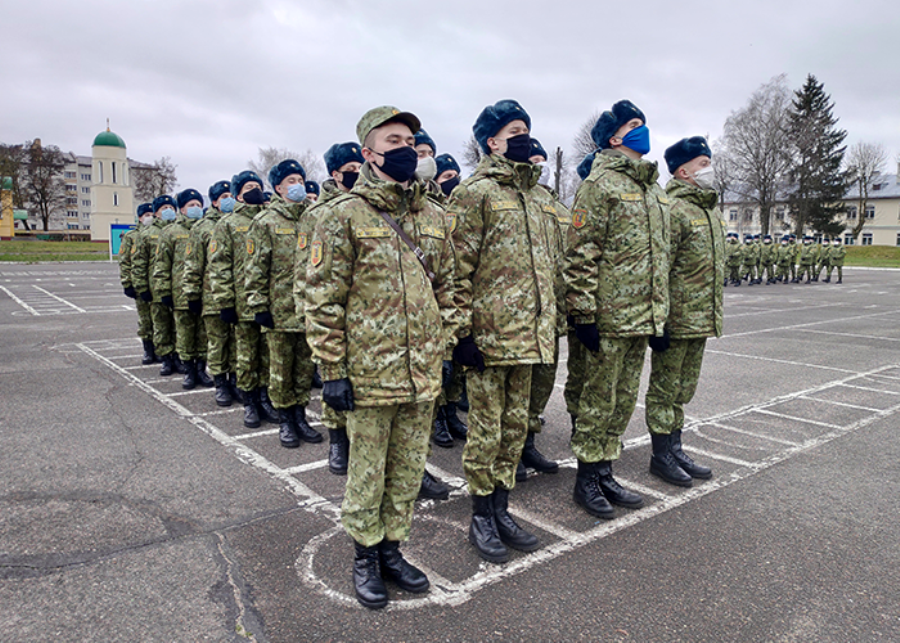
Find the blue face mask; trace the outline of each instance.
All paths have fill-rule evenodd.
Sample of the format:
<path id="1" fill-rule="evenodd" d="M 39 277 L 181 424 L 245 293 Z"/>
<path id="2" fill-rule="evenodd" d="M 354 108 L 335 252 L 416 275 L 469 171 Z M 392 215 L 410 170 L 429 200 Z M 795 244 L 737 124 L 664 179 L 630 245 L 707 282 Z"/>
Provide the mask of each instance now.
<path id="1" fill-rule="evenodd" d="M 193 206 L 188 208 L 186 212 L 186 216 L 191 219 L 196 220 L 202 218 L 203 214 L 202 208 L 198 206 Z"/>
<path id="2" fill-rule="evenodd" d="M 622 145 L 642 155 L 647 154 L 650 150 L 650 139 L 649 130 L 646 125 L 642 125 L 630 131 L 622 138 Z"/>
<path id="3" fill-rule="evenodd" d="M 161 211 L 161 219 L 165 221 L 174 221 L 176 218 L 176 213 L 174 209 L 168 208 Z"/>
<path id="4" fill-rule="evenodd" d="M 234 198 L 230 197 L 225 197 L 220 199 L 219 208 L 223 213 L 229 213 L 233 212 L 236 202 Z"/>
<path id="5" fill-rule="evenodd" d="M 304 201 L 307 195 L 305 185 L 300 183 L 289 186 L 287 193 L 287 198 L 291 201 L 297 203 Z"/>

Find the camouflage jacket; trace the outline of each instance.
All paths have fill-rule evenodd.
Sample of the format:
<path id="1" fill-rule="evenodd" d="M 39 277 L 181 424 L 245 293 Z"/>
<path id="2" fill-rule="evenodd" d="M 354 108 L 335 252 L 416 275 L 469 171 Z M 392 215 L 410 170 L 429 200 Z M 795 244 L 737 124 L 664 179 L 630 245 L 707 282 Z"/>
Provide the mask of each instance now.
<path id="1" fill-rule="evenodd" d="M 170 224 L 160 218 L 155 218 L 152 224 L 144 226 L 140 230 L 137 241 L 133 249 L 132 272 L 132 283 L 138 293 L 149 291 L 153 294 L 153 301 L 159 303 L 160 297 L 153 291 L 152 276 L 157 254 L 157 248 L 161 233 Z"/>
<path id="2" fill-rule="evenodd" d="M 672 338 L 721 337 L 723 327 L 724 241 L 723 225 L 716 209 L 718 194 L 713 190 L 704 190 L 674 178 L 667 183 L 666 191 L 670 199 L 670 216 L 671 232 L 669 290 L 670 306 L 667 325 Z"/>
<path id="3" fill-rule="evenodd" d="M 789 247 L 791 251 L 791 256 L 793 263 L 798 263 L 800 255 L 802 251 L 802 245 L 795 242 L 789 242 Z"/>
<path id="4" fill-rule="evenodd" d="M 406 190 L 400 184 L 379 180 L 365 163 L 352 193 L 333 199 L 316 219 L 307 274 L 306 321 L 308 343 L 326 381 L 350 377 L 356 402 L 360 407 L 431 401 L 438 395 L 441 383 L 441 359 L 446 358 L 455 342 L 453 290 L 454 257 L 443 209 L 425 196 L 421 182 L 415 182 Z M 422 251 L 435 278 L 431 283 L 417 257 L 380 215 L 381 210 L 391 215 Z"/>
<path id="5" fill-rule="evenodd" d="M 329 203 L 346 193 L 339 187 L 333 179 L 327 179 L 321 185 L 321 192 L 318 200 L 307 208 L 300 221 L 299 233 L 305 235 L 307 240 L 311 239 L 318 219 L 326 212 Z M 298 247 L 295 257 L 293 284 L 293 293 L 295 308 L 301 319 L 301 324 L 305 327 L 305 311 L 307 303 L 306 285 L 309 262 L 309 244 L 304 248 Z"/>
<path id="6" fill-rule="evenodd" d="M 553 362 L 557 333 L 557 319 L 555 283 L 557 245 L 554 225 L 558 213 L 555 200 L 549 192 L 537 185 L 541 168 L 527 163 L 516 163 L 497 155 L 489 155 L 481 160 L 474 173 L 454 189 L 447 207 L 457 259 L 457 305 L 460 311 L 459 337 L 472 335 L 488 367 Z"/>
<path id="7" fill-rule="evenodd" d="M 151 277 L 153 290 L 156 296 L 160 297 L 168 295 L 172 296 L 175 310 L 188 310 L 188 300 L 183 287 L 183 278 L 186 255 L 190 248 L 189 241 L 190 231 L 196 222 L 180 212 L 175 221 L 164 230 L 160 235 L 156 253 L 156 259 Z"/>
<path id="8" fill-rule="evenodd" d="M 604 150 L 594 160 L 591 172 L 578 189 L 572 208 L 572 224 L 569 229 L 565 267 L 568 312 L 574 316 L 576 323 L 596 323 L 601 335 L 613 337 L 658 336 L 663 334 L 669 307 L 669 288 L 668 284 L 670 229 L 669 200 L 657 181 L 659 175 L 656 163 L 630 159 L 619 152 Z"/>
<path id="9" fill-rule="evenodd" d="M 254 218 L 249 231 L 249 241 L 246 247 L 249 258 L 245 272 L 245 292 L 251 313 L 269 311 L 273 318 L 275 330 L 305 332 L 304 309 L 296 309 L 293 293 L 293 285 L 296 256 L 299 250 L 308 255 L 309 234 L 300 230 L 302 219 L 311 202 L 305 200 L 300 203 L 290 202 L 274 193 L 267 207 Z"/>
<path id="10" fill-rule="evenodd" d="M 207 249 L 208 271 L 213 308 L 220 311 L 227 308 L 234 308 L 240 321 L 254 321 L 254 316 L 249 307 L 245 290 L 246 267 L 251 255 L 247 251 L 250 226 L 254 217 L 261 211 L 262 207 L 238 202 L 234 211 L 221 219 L 213 229 L 212 238 Z"/>
<path id="11" fill-rule="evenodd" d="M 554 257 L 555 269 L 554 289 L 556 294 L 557 322 L 557 333 L 560 337 L 565 335 L 567 331 L 566 316 L 564 267 L 565 247 L 568 234 L 568 227 L 571 223 L 571 214 L 567 207 L 560 201 L 556 192 L 548 186 L 539 183 L 539 188 L 543 189 L 549 193 L 553 201 L 556 214 L 551 216 L 549 212 L 544 222 L 548 225 L 547 235 L 553 242 L 551 246 L 551 253 Z"/>
<path id="12" fill-rule="evenodd" d="M 822 245 L 818 257 L 818 262 L 824 265 L 831 263 L 832 247 L 828 245 Z"/>
<path id="13" fill-rule="evenodd" d="M 764 243 L 761 245 L 760 256 L 760 263 L 763 265 L 768 265 L 776 263 L 777 253 L 777 247 L 772 243 Z"/>
<path id="14" fill-rule="evenodd" d="M 753 242 L 747 243 L 746 242 L 741 245 L 741 261 L 742 265 L 747 266 L 755 265 L 758 261 L 759 255 L 758 248 Z"/>
<path id="15" fill-rule="evenodd" d="M 219 311 L 215 306 L 213 301 L 209 278 L 207 250 L 214 228 L 224 214 L 212 205 L 207 211 L 203 218 L 196 222 L 190 230 L 189 245 L 186 255 L 183 278 L 184 293 L 188 301 L 202 300 L 203 315 L 216 315 Z"/>
<path id="16" fill-rule="evenodd" d="M 730 241 L 725 243 L 725 256 L 726 266 L 730 268 L 738 268 L 741 263 L 741 247 L 738 241 Z"/>
<path id="17" fill-rule="evenodd" d="M 119 276 L 122 287 L 127 288 L 132 286 L 132 269 L 133 253 L 136 252 L 136 241 L 141 228 L 134 228 L 122 235 L 118 256 L 119 270 Z"/>
<path id="18" fill-rule="evenodd" d="M 776 264 L 783 267 L 789 266 L 793 259 L 794 249 L 789 245 L 779 245 L 776 249 Z"/>
<path id="19" fill-rule="evenodd" d="M 815 252 L 815 246 L 812 244 L 803 244 L 801 247 L 799 265 L 806 266 L 815 265 L 816 261 Z"/>
<path id="20" fill-rule="evenodd" d="M 830 257 L 830 263 L 834 266 L 843 266 L 846 253 L 846 247 L 843 245 L 832 247 Z"/>

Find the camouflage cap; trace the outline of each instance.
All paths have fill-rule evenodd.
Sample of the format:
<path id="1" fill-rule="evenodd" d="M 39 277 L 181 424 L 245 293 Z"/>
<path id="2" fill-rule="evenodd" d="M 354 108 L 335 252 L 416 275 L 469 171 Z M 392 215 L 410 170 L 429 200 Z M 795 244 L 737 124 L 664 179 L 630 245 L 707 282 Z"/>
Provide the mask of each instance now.
<path id="1" fill-rule="evenodd" d="M 374 129 L 392 121 L 396 121 L 406 124 L 414 135 L 421 130 L 421 124 L 418 118 L 414 114 L 407 112 L 402 112 L 397 108 L 390 106 L 380 106 L 372 109 L 365 113 L 358 123 L 356 129 L 359 142 L 364 145 L 366 136 Z"/>

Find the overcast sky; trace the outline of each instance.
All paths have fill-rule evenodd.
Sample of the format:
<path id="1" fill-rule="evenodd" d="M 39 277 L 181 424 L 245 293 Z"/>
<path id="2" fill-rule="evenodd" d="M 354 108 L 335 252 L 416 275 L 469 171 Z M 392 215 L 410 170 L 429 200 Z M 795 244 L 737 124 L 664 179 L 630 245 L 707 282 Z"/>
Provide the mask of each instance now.
<path id="1" fill-rule="evenodd" d="M 791 88 L 800 88 L 808 72 L 816 75 L 834 99 L 841 126 L 849 131 L 848 142 L 882 142 L 889 152 L 891 172 L 900 151 L 900 1 L 792 0 L 742 2 L 656 1 L 611 3 L 600 0 L 511 1 L 203 0 L 78 0 L 0 0 L 0 142 L 15 143 L 38 137 L 65 150 L 89 156 L 93 138 L 110 120 L 112 130 L 124 138 L 130 158 L 147 162 L 168 155 L 178 167 L 179 189 L 195 187 L 205 194 L 210 184 L 244 169 L 262 145 L 323 153 L 332 143 L 354 140 L 357 120 L 368 108 L 387 103 L 417 114 L 442 151 L 458 155 L 481 108 L 502 98 L 518 99 L 532 117 L 532 133 L 549 150 L 558 146 L 570 151 L 575 131 L 591 114 L 627 97 L 645 112 L 653 146 L 648 158 L 661 161 L 663 150 L 681 137 L 700 134 L 718 137 L 729 114 L 743 106 L 755 88 L 784 72 Z"/>

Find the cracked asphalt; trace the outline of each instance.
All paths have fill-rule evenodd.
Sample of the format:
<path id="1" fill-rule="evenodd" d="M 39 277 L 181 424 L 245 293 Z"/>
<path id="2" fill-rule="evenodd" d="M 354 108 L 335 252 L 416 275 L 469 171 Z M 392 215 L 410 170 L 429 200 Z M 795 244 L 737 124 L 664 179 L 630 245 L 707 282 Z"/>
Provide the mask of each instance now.
<path id="1" fill-rule="evenodd" d="M 178 396 L 178 381 L 159 382 L 154 369 L 137 369 L 136 317 L 118 288 L 115 265 L 82 264 L 0 265 L 0 641 L 900 641 L 900 439 L 900 271 L 845 269 L 845 283 L 726 288 L 726 336 L 709 343 L 701 385 L 691 406 L 685 442 L 717 475 L 685 492 L 650 478 L 641 407 L 630 422 L 618 475 L 653 494 L 643 512 L 620 511 L 613 522 L 600 523 L 576 509 L 570 498 L 575 469 L 565 465 L 557 476 L 532 475 L 510 497 L 545 546 L 533 555 L 515 554 L 506 567 L 481 564 L 464 538 L 470 505 L 462 490 L 445 502 L 420 503 L 407 552 L 440 579 L 425 602 L 394 592 L 391 609 L 372 613 L 353 604 L 350 580 L 351 546 L 325 508 L 340 504 L 342 481 L 314 463 L 325 456 L 327 445 L 307 445 L 288 453 L 271 433 L 248 437 L 234 415 L 203 416 L 222 431 L 203 430 L 198 414 L 215 410 L 210 394 Z M 548 456 L 567 459 L 568 416 L 557 389 L 546 412 L 548 423 L 537 444 Z M 455 482 L 461 474 L 460 447 L 436 450 L 429 463 Z"/>

